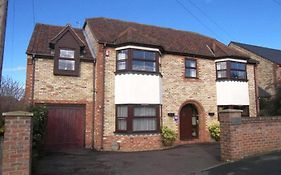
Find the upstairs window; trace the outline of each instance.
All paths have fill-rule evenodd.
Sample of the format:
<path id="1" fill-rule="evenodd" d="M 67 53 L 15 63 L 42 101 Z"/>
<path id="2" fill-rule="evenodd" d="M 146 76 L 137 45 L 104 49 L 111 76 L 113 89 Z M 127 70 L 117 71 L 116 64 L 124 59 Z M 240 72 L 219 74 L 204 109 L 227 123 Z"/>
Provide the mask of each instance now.
<path id="1" fill-rule="evenodd" d="M 188 78 L 197 78 L 197 61 L 193 59 L 186 58 L 185 61 L 185 77 Z"/>
<path id="2" fill-rule="evenodd" d="M 142 71 L 155 72 L 156 72 L 156 54 L 157 53 L 153 52 L 138 50 L 133 50 L 132 57 L 132 70 Z"/>
<path id="3" fill-rule="evenodd" d="M 217 79 L 223 79 L 236 80 L 240 80 L 244 81 L 247 80 L 247 76 L 246 65 L 245 63 L 230 61 L 221 61 L 223 62 L 218 62 L 216 63 Z"/>
<path id="4" fill-rule="evenodd" d="M 216 62 L 217 74 L 217 78 L 219 79 L 223 78 L 227 78 L 227 62 L 218 62 L 217 64 Z"/>
<path id="5" fill-rule="evenodd" d="M 128 50 L 120 50 L 122 51 L 118 51 L 117 56 L 117 70 L 126 70 L 127 68 L 128 52 Z"/>
<path id="6" fill-rule="evenodd" d="M 237 62 L 230 62 L 230 77 L 233 79 L 239 79 L 243 80 L 246 79 L 246 64 Z"/>
<path id="7" fill-rule="evenodd" d="M 73 60 L 74 56 L 75 51 L 74 50 L 70 50 L 60 49 L 60 57 L 63 58 L 72 58 Z"/>
<path id="8" fill-rule="evenodd" d="M 57 75 L 76 76 L 80 75 L 79 74 L 79 54 L 78 52 L 77 54 L 77 49 L 73 50 L 75 49 L 62 48 L 58 48 L 55 54 L 55 61 L 54 74 Z M 78 54 L 78 56 L 76 55 Z"/>
<path id="9" fill-rule="evenodd" d="M 58 64 L 58 68 L 59 70 L 63 70 L 68 71 L 68 70 L 73 71 L 75 70 L 75 61 L 74 59 L 75 51 L 73 50 L 60 49 Z"/>
<path id="10" fill-rule="evenodd" d="M 141 50 L 133 49 L 124 49 L 126 50 L 121 50 L 117 51 L 117 59 L 116 70 L 119 71 L 129 71 L 148 72 L 158 72 L 159 68 L 158 54 L 157 52 Z"/>

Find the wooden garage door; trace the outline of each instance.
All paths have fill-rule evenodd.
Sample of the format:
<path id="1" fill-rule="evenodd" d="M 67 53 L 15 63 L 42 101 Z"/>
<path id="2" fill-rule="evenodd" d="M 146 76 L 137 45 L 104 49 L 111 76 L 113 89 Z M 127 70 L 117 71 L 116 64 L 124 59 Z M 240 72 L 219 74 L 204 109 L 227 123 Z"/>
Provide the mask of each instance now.
<path id="1" fill-rule="evenodd" d="M 48 107 L 48 119 L 47 130 L 44 141 L 44 148 L 48 150 L 74 148 L 84 148 L 84 137 L 85 115 L 85 107 L 76 105 L 53 105 Z"/>

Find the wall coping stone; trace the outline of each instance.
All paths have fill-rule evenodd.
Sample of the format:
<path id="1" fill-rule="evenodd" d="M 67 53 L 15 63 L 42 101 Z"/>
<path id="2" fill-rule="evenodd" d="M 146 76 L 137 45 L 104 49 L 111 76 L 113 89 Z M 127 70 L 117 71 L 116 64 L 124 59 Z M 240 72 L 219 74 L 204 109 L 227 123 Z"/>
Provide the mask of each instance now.
<path id="1" fill-rule="evenodd" d="M 32 117 L 33 115 L 34 114 L 26 111 L 14 111 L 12 112 L 8 112 L 2 113 L 2 116 L 7 117 Z"/>

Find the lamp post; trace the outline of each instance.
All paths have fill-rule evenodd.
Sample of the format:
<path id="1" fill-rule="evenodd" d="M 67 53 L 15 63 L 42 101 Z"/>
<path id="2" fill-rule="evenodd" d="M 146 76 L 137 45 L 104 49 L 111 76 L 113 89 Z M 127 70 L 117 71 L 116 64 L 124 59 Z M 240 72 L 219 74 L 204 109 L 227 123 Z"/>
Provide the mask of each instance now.
<path id="1" fill-rule="evenodd" d="M 5 38 L 6 24 L 7 16 L 8 4 L 8 0 L 0 0 L 0 85 L 1 87 L 2 73 L 3 62 L 4 50 Z"/>

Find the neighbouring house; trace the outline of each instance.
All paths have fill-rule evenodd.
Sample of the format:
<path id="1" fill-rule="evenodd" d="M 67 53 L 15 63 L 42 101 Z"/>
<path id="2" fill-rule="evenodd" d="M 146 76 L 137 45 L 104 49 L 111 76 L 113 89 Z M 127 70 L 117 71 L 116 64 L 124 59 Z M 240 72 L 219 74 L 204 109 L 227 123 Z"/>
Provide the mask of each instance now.
<path id="1" fill-rule="evenodd" d="M 37 24 L 33 32 L 27 51 L 26 99 L 33 104 L 45 104 L 49 107 L 48 125 L 44 145 L 48 149 L 71 148 L 85 147 L 100 150 L 113 150 L 130 151 L 160 149 L 162 145 L 160 139 L 160 128 L 165 125 L 177 132 L 178 137 L 176 143 L 193 143 L 210 141 L 207 125 L 210 120 L 217 120 L 219 109 L 234 108 L 243 110 L 243 116 L 257 116 L 255 72 L 256 63 L 243 54 L 211 38 L 196 33 L 104 18 L 91 18 L 86 20 L 82 30 L 68 26 L 57 26 L 42 24 Z"/>
<path id="2" fill-rule="evenodd" d="M 269 48 L 258 46 L 247 44 L 235 42 L 230 42 L 228 46 L 239 51 L 243 53 L 252 59 L 258 61 L 259 63 L 257 66 L 256 72 L 256 76 L 258 87 L 258 98 L 261 99 L 269 99 L 276 94 L 276 89 L 281 80 L 281 50 L 280 50 Z"/>

